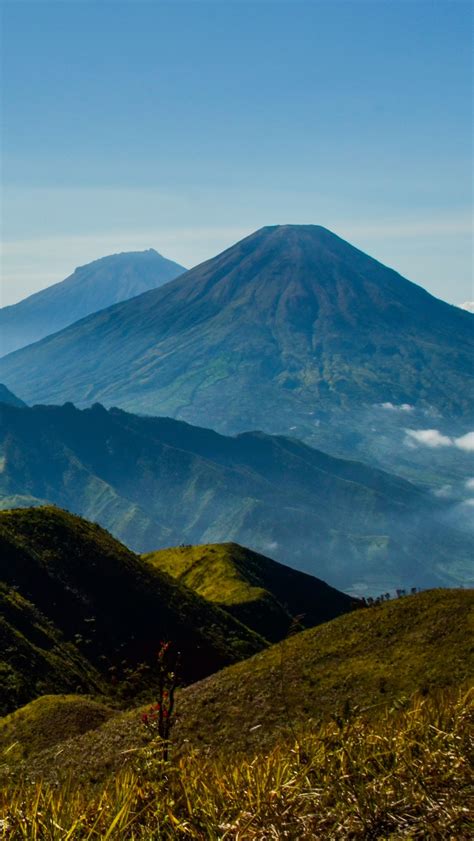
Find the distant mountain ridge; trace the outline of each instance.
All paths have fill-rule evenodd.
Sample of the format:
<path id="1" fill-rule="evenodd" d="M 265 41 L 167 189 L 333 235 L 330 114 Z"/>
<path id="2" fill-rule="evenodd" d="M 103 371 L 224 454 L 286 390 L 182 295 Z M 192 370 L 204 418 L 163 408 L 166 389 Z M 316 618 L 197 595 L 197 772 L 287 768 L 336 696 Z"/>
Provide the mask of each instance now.
<path id="1" fill-rule="evenodd" d="M 157 287 L 173 279 L 185 271 L 184 267 L 165 258 L 153 249 L 139 252 L 125 252 L 104 257 L 78 268 L 66 279 L 42 290 L 17 303 L 0 309 L 0 354 L 4 355 L 44 338 L 93 313 Z"/>
<path id="2" fill-rule="evenodd" d="M 24 407 L 27 405 L 4 385 L 0 382 L 0 403 L 2 403 L 18 407 Z"/>
<path id="3" fill-rule="evenodd" d="M 107 411 L 100 405 L 79 412 L 72 404 L 21 408 L 0 405 L 0 504 L 2 508 L 53 503 L 105 525 L 114 535 L 136 551 L 147 552 L 182 543 L 197 544 L 233 541 L 322 579 L 333 586 L 364 595 L 398 587 L 468 583 L 472 578 L 472 540 L 443 523 L 447 504 L 404 480 L 358 462 L 333 458 L 294 439 L 248 432 L 232 438 L 167 418 L 140 417 L 115 409 Z"/>
<path id="4" fill-rule="evenodd" d="M 386 462 L 380 440 L 387 426 L 378 437 L 372 434 L 370 414 L 377 405 L 411 405 L 422 419 L 427 412 L 463 424 L 473 422 L 474 338 L 471 315 L 436 298 L 322 227 L 285 225 L 263 228 L 163 287 L 93 315 L 32 347 L 0 360 L 0 377 L 19 390 L 28 402 L 74 402 L 83 407 L 97 400 L 135 412 L 167 415 L 229 434 L 254 429 L 280 434 L 290 434 L 337 454 L 352 455 L 396 469 L 404 430 L 399 435 Z M 387 412 L 377 426 L 389 419 Z"/>

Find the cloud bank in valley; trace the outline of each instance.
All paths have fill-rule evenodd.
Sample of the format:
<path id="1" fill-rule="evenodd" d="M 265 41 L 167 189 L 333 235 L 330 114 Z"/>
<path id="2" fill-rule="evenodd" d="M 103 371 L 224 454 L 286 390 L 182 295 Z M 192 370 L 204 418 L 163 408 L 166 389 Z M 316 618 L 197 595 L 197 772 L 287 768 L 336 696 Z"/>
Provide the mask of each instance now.
<path id="1" fill-rule="evenodd" d="M 390 402 L 386 402 L 379 404 L 380 408 L 391 411 L 395 411 L 410 412 L 414 410 L 414 406 L 410 404 L 406 403 L 401 404 L 397 405 Z"/>
<path id="2" fill-rule="evenodd" d="M 427 446 L 431 448 L 450 447 L 455 447 L 466 452 L 474 452 L 474 431 L 471 431 L 462 436 L 456 437 L 447 436 L 436 429 L 405 429 L 406 435 L 405 443 L 409 446 L 413 447 L 417 445 Z"/>

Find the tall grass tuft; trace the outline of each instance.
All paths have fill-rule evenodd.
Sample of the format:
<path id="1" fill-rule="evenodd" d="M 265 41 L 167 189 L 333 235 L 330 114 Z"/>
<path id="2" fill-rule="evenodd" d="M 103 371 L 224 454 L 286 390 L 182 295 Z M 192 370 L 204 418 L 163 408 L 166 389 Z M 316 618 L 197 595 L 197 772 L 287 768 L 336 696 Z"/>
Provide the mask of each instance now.
<path id="1" fill-rule="evenodd" d="M 459 841 L 473 837 L 472 747 L 473 692 L 439 693 L 431 697 L 419 697 L 388 710 L 377 721 L 354 718 L 333 720 L 316 731 L 298 736 L 298 745 L 286 744 L 254 758 L 212 759 L 194 752 L 173 763 L 155 763 L 149 746 L 141 753 L 135 769 L 122 772 L 117 778 L 97 788 L 77 787 L 72 779 L 59 786 L 23 783 L 7 786 L 0 794 L 0 838 L 18 841 L 63 841 L 67 839 L 113 839 L 117 841 L 151 841 L 155 839 L 197 839 L 201 841 L 282 839 L 451 839 Z"/>

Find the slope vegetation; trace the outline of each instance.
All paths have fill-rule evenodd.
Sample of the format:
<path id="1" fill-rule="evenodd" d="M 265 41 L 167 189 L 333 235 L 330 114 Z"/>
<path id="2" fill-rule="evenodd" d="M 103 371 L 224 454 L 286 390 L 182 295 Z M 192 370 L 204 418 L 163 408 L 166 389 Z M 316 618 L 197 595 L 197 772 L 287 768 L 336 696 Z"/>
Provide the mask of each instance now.
<path id="1" fill-rule="evenodd" d="M 228 611 L 239 620 L 269 640 L 276 641 L 285 637 L 294 625 L 299 629 L 314 626 L 357 607 L 357 602 L 318 579 L 285 566 L 234 543 L 199 546 L 181 546 L 154 552 L 143 557 L 153 566 L 166 572 L 211 602 Z"/>
<path id="2" fill-rule="evenodd" d="M 106 705 L 91 698 L 75 695 L 44 695 L 0 719 L 0 765 L 5 758 L 10 762 L 23 760 L 44 750 L 53 747 L 69 738 L 77 736 L 99 727 L 116 712 Z"/>
<path id="3" fill-rule="evenodd" d="M 185 271 L 183 267 L 163 257 L 153 249 L 141 252 L 129 252 L 108 256 L 78 268 L 67 279 L 34 294 L 16 304 L 0 309 L 0 354 L 4 355 L 44 338 L 89 315 L 118 302 L 126 300 L 170 281 Z"/>
<path id="4" fill-rule="evenodd" d="M 234 754 L 246 753 L 249 757 L 263 753 L 288 739 L 301 741 L 323 723 L 333 720 L 340 738 L 344 723 L 363 719 L 376 720 L 390 709 L 405 709 L 412 694 L 436 699 L 438 691 L 456 691 L 471 684 L 474 676 L 474 658 L 471 641 L 474 628 L 474 592 L 436 589 L 344 615 L 321 626 L 298 633 L 247 660 L 223 670 L 181 691 L 177 699 L 178 718 L 173 733 L 174 755 L 217 756 L 227 763 Z M 51 769 L 52 750 L 40 753 L 28 768 L 35 774 L 52 778 L 73 772 L 80 777 L 98 779 L 140 758 L 137 749 L 146 746 L 148 740 L 141 722 L 140 709 L 117 715 L 95 730 L 67 741 L 55 768 Z"/>
<path id="5" fill-rule="evenodd" d="M 13 588 L 0 581 L 0 715 L 4 715 L 43 693 L 68 692 L 90 692 L 101 694 L 107 691 L 107 682 L 96 667 L 90 662 L 87 653 L 82 653 L 74 643 L 67 640 L 45 615 Z M 0 538 L 0 544 L 10 560 L 13 556 Z"/>
<path id="6" fill-rule="evenodd" d="M 213 746 L 231 742 L 235 749 L 247 749 L 276 742 L 280 736 L 307 725 L 308 720 L 317 721 L 333 715 L 346 715 L 361 710 L 374 712 L 417 691 L 429 693 L 437 688 L 458 686 L 474 678 L 474 653 L 471 642 L 474 630 L 474 591 L 434 590 L 395 600 L 373 608 L 362 609 L 291 637 L 246 662 L 225 670 L 183 692 L 180 704 L 183 726 L 180 736 L 192 739 L 193 743 Z M 220 699 L 227 699 L 225 716 L 218 715 Z"/>
<path id="7" fill-rule="evenodd" d="M 68 403 L 64 407 L 0 408 L 1 507 L 9 507 L 50 502 L 100 523 L 135 551 L 145 552 L 183 543 L 196 544 L 234 541 L 322 578 L 333 586 L 365 595 L 399 587 L 467 583 L 472 575 L 472 542 L 443 523 L 447 501 L 424 493 L 410 483 L 357 462 L 332 458 L 293 439 L 249 433 L 232 438 L 165 418 L 143 418 L 97 405 L 81 412 Z"/>
<path id="8" fill-rule="evenodd" d="M 69 692 L 76 688 L 95 693 L 106 687 L 113 692 L 117 687 L 132 696 L 154 681 L 153 665 L 161 639 L 172 639 L 182 655 L 181 671 L 185 680 L 193 680 L 264 647 L 264 641 L 238 622 L 165 574 L 151 568 L 98 526 L 55 508 L 40 508 L 0 512 L 0 580 L 2 584 L 2 628 L 6 644 L 0 648 L 0 667 L 8 678 L 0 683 L 0 705 L 4 711 L 15 709 L 19 696 L 28 694 L 27 700 L 52 690 Z M 36 656 L 31 664 L 29 657 L 31 651 Z"/>

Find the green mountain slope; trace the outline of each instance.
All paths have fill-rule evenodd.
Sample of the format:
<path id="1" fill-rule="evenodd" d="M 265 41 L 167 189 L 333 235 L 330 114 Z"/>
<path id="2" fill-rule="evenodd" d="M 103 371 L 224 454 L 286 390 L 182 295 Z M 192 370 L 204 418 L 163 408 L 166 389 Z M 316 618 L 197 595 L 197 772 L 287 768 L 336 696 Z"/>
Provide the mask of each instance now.
<path id="1" fill-rule="evenodd" d="M 185 546 L 170 548 L 148 554 L 143 557 L 154 567 L 165 571 L 208 600 L 226 610 L 243 623 L 271 641 L 280 640 L 288 634 L 294 621 L 298 629 L 313 626 L 329 620 L 357 606 L 356 602 L 318 579 L 285 566 L 235 543 Z"/>
<path id="2" fill-rule="evenodd" d="M 189 681 L 253 653 L 264 646 L 264 641 L 238 622 L 165 574 L 151 568 L 100 527 L 55 508 L 40 508 L 0 512 L 0 581 L 2 585 L 2 631 L 5 643 L 0 650 L 0 666 L 7 679 L 0 683 L 0 707 L 14 710 L 18 696 L 27 700 L 45 692 L 80 690 L 98 693 L 106 683 L 111 692 L 117 687 L 132 694 L 153 682 L 153 666 L 161 639 L 172 639 L 181 653 L 183 679 Z M 141 664 L 148 664 L 148 669 L 140 670 Z M 19 686 L 16 696 L 11 687 Z M 29 660 L 33 651 L 33 666 Z"/>
<path id="3" fill-rule="evenodd" d="M 74 695 L 44 695 L 0 719 L 0 767 L 4 760 L 11 761 L 22 760 L 61 743 L 67 739 L 97 728 L 117 712 L 91 698 Z"/>
<path id="4" fill-rule="evenodd" d="M 153 249 L 141 252 L 128 252 L 105 257 L 78 268 L 65 280 L 44 289 L 15 304 L 0 309 L 0 355 L 4 355 L 44 338 L 93 313 L 157 287 L 175 278 L 185 271 L 183 267 L 163 257 Z"/>
<path id="5" fill-rule="evenodd" d="M 313 629 L 307 630 L 271 647 L 268 651 L 196 685 L 184 692 L 180 703 L 183 725 L 180 738 L 192 738 L 193 744 L 214 745 L 232 742 L 234 748 L 247 749 L 277 742 L 280 735 L 291 733 L 291 726 L 305 726 L 310 718 L 315 721 L 358 708 L 373 712 L 416 691 L 431 692 L 438 687 L 455 687 L 474 678 L 474 653 L 471 642 L 474 630 L 474 591 L 438 590 L 394 600 L 376 607 L 360 610 Z M 226 716 L 213 716 L 214 705 L 221 699 L 233 699 L 226 706 Z"/>
<path id="6" fill-rule="evenodd" d="M 292 742 L 314 730 L 320 722 L 363 716 L 376 719 L 389 708 L 403 708 L 408 697 L 417 692 L 436 698 L 436 691 L 470 685 L 474 675 L 474 661 L 471 641 L 474 628 L 474 592 L 459 590 L 435 590 L 394 600 L 373 608 L 361 609 L 320 626 L 294 635 L 247 660 L 228 668 L 179 692 L 177 699 L 178 720 L 173 733 L 174 756 L 196 750 L 207 756 L 217 753 L 226 759 L 241 751 L 252 757 L 289 738 Z M 118 715 L 95 730 L 67 741 L 52 773 L 50 768 L 53 751 L 47 750 L 28 765 L 35 773 L 50 776 L 73 773 L 88 778 L 100 779 L 137 758 L 136 749 L 147 744 L 139 709 Z"/>
<path id="7" fill-rule="evenodd" d="M 134 411 L 168 415 L 230 434 L 254 428 L 277 434 L 292 434 L 336 454 L 362 457 L 399 470 L 411 471 L 418 458 L 429 478 L 432 452 L 410 450 L 403 446 L 407 421 L 416 428 L 433 426 L 433 418 L 458 435 L 468 431 L 472 422 L 474 332 L 470 314 L 435 298 L 322 227 L 282 225 L 262 229 L 163 287 L 97 314 L 32 347 L 0 360 L 0 378 L 18 389 L 28 402 L 77 402 L 80 406 L 96 401 Z M 442 451 L 435 459 L 450 458 L 453 471 L 462 470 L 462 453 Z M 413 415 L 378 409 L 387 405 L 412 407 Z"/>
<path id="8" fill-rule="evenodd" d="M 0 717 L 44 693 L 68 692 L 90 692 L 98 694 L 107 692 L 107 682 L 97 667 L 90 662 L 87 652 L 81 653 L 77 645 L 66 638 L 50 621 L 48 617 L 12 587 L 0 581 Z M 4 543 L 0 540 L 6 559 L 13 557 Z"/>
<path id="9" fill-rule="evenodd" d="M 231 438 L 165 418 L 145 418 L 97 406 L 83 411 L 67 406 L 24 409 L 0 406 L 0 455 L 3 467 L 0 477 L 0 498 L 2 508 L 51 502 L 102 524 L 134 550 L 145 552 L 183 543 L 196 544 L 234 541 L 323 579 L 333 586 L 367 595 L 398 587 L 467 583 L 472 575 L 471 541 L 445 524 L 446 502 L 424 493 L 410 483 L 357 462 L 334 459 L 295 440 L 250 433 Z"/>

